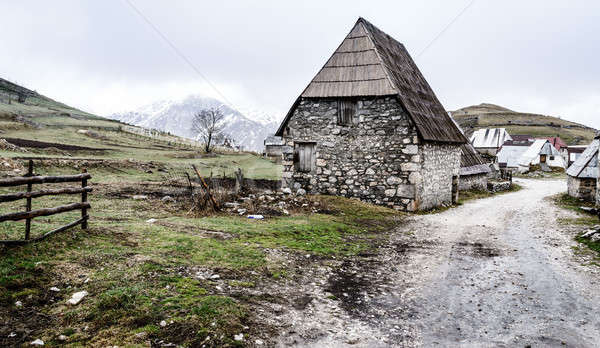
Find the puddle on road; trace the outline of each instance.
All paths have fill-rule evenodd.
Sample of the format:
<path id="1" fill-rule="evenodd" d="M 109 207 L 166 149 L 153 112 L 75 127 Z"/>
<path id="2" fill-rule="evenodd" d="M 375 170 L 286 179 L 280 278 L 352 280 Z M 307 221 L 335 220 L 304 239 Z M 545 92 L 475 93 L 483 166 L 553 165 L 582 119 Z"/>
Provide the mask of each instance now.
<path id="1" fill-rule="evenodd" d="M 482 258 L 489 258 L 501 256 L 500 250 L 491 246 L 478 242 L 459 242 L 453 246 L 453 251 L 456 251 L 463 255 Z"/>

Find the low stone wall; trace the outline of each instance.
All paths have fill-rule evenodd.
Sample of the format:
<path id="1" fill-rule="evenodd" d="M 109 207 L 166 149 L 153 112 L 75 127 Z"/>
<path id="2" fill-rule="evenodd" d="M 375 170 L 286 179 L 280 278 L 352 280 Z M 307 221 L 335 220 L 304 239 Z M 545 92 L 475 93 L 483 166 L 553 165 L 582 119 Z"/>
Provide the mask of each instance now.
<path id="1" fill-rule="evenodd" d="M 587 201 L 593 202 L 596 198 L 597 192 L 597 180 L 593 178 L 576 178 L 568 175 L 567 183 L 569 196 Z"/>
<path id="2" fill-rule="evenodd" d="M 493 193 L 499 192 L 506 191 L 510 189 L 512 185 L 510 181 L 489 181 L 487 185 L 488 192 L 489 191 Z"/>
<path id="3" fill-rule="evenodd" d="M 486 173 L 481 174 L 461 176 L 460 178 L 459 185 L 459 191 L 476 190 L 487 190 L 488 184 L 488 178 Z"/>

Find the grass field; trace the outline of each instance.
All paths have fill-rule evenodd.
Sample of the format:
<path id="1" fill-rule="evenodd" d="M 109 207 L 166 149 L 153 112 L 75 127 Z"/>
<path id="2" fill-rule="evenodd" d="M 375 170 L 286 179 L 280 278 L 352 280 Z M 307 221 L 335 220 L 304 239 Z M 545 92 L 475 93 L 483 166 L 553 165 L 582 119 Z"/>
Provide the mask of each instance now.
<path id="1" fill-rule="evenodd" d="M 6 325 L 0 327 L 0 342 L 5 346 L 18 342 L 28 343 L 39 337 L 50 345 L 59 344 L 58 337 L 65 334 L 70 346 L 147 346 L 147 342 L 162 340 L 187 346 L 235 346 L 241 344 L 233 339 L 238 332 L 250 336 L 263 334 L 254 321 L 252 304 L 261 299 L 236 295 L 242 289 L 252 289 L 278 282 L 284 283 L 295 277 L 299 268 L 292 263 L 269 257 L 273 252 L 299 255 L 306 265 L 331 259 L 349 257 L 376 247 L 385 237 L 384 232 L 397 224 L 401 215 L 392 210 L 341 198 L 312 196 L 328 211 L 314 214 L 298 213 L 258 221 L 225 213 L 201 217 L 190 214 L 177 203 L 164 203 L 158 198 L 135 200 L 129 197 L 131 192 L 144 193 L 144 187 L 120 184 L 93 184 L 95 192 L 89 196 L 92 203 L 90 227 L 87 232 L 76 228 L 31 245 L 1 250 L 0 265 L 0 317 Z M 32 232 L 36 235 L 76 219 L 79 211 L 34 220 Z M 17 238 L 23 234 L 23 222 L 1 224 L 0 238 Z M 74 198 L 61 196 L 34 200 L 34 209 L 68 203 Z M 65 303 L 73 292 L 86 290 L 90 293 L 79 306 L 69 306 Z M 3 205 L 3 209 L 19 210 L 21 203 Z M 93 183 L 104 181 L 102 175 L 94 174 Z M 14 341 L 7 339 L 12 331 L 17 335 Z M 58 287 L 60 292 L 51 292 L 49 287 Z M 306 254 L 313 255 L 315 259 L 305 259 Z M 152 223 L 146 222 L 152 218 L 158 220 Z M 23 307 L 15 306 L 19 300 Z"/>
<path id="2" fill-rule="evenodd" d="M 176 137 L 156 139 L 131 133 L 121 123 L 96 117 L 48 100 L 32 98 L 25 104 L 0 104 L 0 137 L 19 142 L 22 149 L 0 149 L 0 170 L 4 176 L 16 167 L 22 175 L 27 156 L 35 159 L 35 173 L 41 175 L 76 174 L 84 168 L 93 176 L 89 183 L 95 191 L 88 196 L 91 203 L 89 230 L 85 231 L 77 227 L 32 244 L 20 247 L 0 247 L 0 334 L 0 346 L 28 345 L 36 339 L 42 339 L 48 346 L 99 347 L 113 346 L 144 347 L 161 342 L 187 346 L 244 346 L 233 338 L 239 334 L 268 341 L 269 326 L 257 321 L 257 304 L 288 301 L 268 294 L 268 287 L 291 285 L 304 269 L 370 252 L 386 240 L 387 231 L 400 222 L 402 215 L 392 210 L 342 198 L 313 196 L 304 199 L 319 210 L 289 208 L 287 214 L 268 215 L 262 220 L 254 220 L 230 211 L 199 213 L 194 209 L 192 196 L 175 195 L 176 203 L 160 199 L 174 191 L 170 183 L 185 177 L 184 172 L 195 178 L 191 166 L 195 165 L 204 178 L 230 176 L 240 167 L 246 178 L 279 180 L 282 166 L 254 154 L 223 151 L 207 155 L 197 148 L 177 142 Z M 79 218 L 80 211 L 33 219 L 31 235 L 35 237 Z M 76 196 L 51 196 L 33 199 L 33 209 L 52 207 L 78 201 Z M 0 239 L 21 239 L 24 235 L 24 221 L 0 223 Z M 72 293 L 83 290 L 89 293 L 78 306 L 66 305 Z M 23 211 L 24 200 L 2 204 L 2 212 Z M 0 194 L 24 189 L 18 188 L 0 188 Z M 34 185 L 35 190 L 59 185 Z M 132 199 L 136 195 L 147 195 L 147 199 Z M 93 131 L 92 136 L 79 130 Z"/>

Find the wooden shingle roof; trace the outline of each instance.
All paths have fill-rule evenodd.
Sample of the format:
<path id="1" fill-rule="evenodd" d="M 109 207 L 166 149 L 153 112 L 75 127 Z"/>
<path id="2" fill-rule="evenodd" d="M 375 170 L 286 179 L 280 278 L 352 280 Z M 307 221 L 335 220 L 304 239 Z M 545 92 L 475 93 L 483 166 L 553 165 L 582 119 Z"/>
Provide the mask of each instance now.
<path id="1" fill-rule="evenodd" d="M 294 110 L 302 98 L 368 97 L 369 96 L 396 96 L 414 122 L 421 137 L 426 141 L 452 143 L 465 143 L 466 139 L 452 121 L 403 45 L 364 19 L 360 17 L 354 27 L 330 58 L 309 84 L 289 111 L 276 134 L 280 136 Z"/>

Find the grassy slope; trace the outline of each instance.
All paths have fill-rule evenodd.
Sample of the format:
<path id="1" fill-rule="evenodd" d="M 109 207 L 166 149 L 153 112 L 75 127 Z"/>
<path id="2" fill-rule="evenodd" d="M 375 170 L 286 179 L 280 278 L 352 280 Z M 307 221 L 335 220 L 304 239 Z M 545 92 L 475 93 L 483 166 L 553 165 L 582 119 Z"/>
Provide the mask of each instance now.
<path id="1" fill-rule="evenodd" d="M 593 140 L 595 133 L 594 129 L 572 122 L 555 117 L 535 114 L 521 113 L 517 112 L 492 104 L 480 104 L 453 111 L 452 114 L 455 119 L 468 134 L 472 134 L 473 131 L 483 128 L 500 127 L 507 128 L 510 134 L 526 134 L 538 137 L 544 137 L 559 136 L 570 145 L 583 144 L 588 144 Z"/>
<path id="2" fill-rule="evenodd" d="M 572 225 L 590 228 L 599 224 L 598 216 L 582 210 L 581 207 L 595 207 L 594 203 L 582 201 L 578 199 L 571 197 L 566 193 L 564 193 L 553 197 L 555 204 L 563 208 L 577 212 L 580 215 L 576 218 L 570 219 L 562 219 L 561 223 L 568 225 Z M 582 245 L 582 247 L 576 247 L 575 251 L 582 253 L 590 252 L 594 254 L 593 259 L 590 263 L 596 266 L 600 266 L 600 242 L 594 242 L 588 239 L 578 236 L 574 239 Z"/>
<path id="3" fill-rule="evenodd" d="M 56 175 L 77 173 L 85 166 L 92 175 L 91 218 L 89 231 L 75 228 L 29 246 L 0 249 L 0 336 L 0 346 L 26 345 L 39 337 L 51 345 L 59 344 L 58 335 L 69 336 L 67 346 L 148 346 L 148 340 L 162 340 L 190 346 L 236 346 L 233 335 L 243 332 L 246 336 L 268 338 L 261 323 L 253 322 L 253 304 L 262 299 L 236 295 L 241 289 L 256 288 L 277 282 L 288 284 L 305 267 L 355 255 L 373 248 L 386 236 L 383 232 L 396 225 L 401 215 L 391 210 L 346 199 L 331 197 L 314 197 L 325 209 L 323 213 L 292 212 L 290 216 L 272 217 L 259 221 L 225 213 L 202 217 L 188 214 L 190 204 L 182 200 L 175 204 L 164 203 L 154 194 L 147 200 L 133 200 L 131 196 L 169 187 L 163 183 L 168 179 L 195 164 L 204 175 L 229 175 L 240 166 L 246 177 L 276 179 L 280 177 L 281 166 L 251 154 L 222 153 L 216 156 L 205 156 L 189 146 L 179 146 L 119 131 L 119 123 L 89 115 L 44 99 L 41 103 L 30 97 L 27 104 L 0 104 L 0 137 L 15 138 L 89 147 L 103 150 L 68 151 L 47 149 L 31 149 L 25 153 L 0 150 L 0 175 L 3 159 L 23 156 L 84 158 L 104 161 L 54 161 L 36 162 L 36 174 Z M 32 235 L 36 236 L 78 218 L 78 211 L 33 219 Z M 77 201 L 77 196 L 57 196 L 33 199 L 33 210 Z M 0 239 L 22 238 L 25 223 L 21 222 L 0 223 Z M 75 291 L 87 290 L 89 294 L 79 306 L 67 306 L 66 301 Z M 303 265 L 271 258 L 272 253 L 294 255 Z M 22 210 L 23 201 L 2 204 L 2 212 Z M 199 270 L 211 274 L 220 274 L 220 280 L 203 280 L 194 276 Z M 102 138 L 93 138 L 77 132 L 80 128 L 95 130 Z M 23 188 L 0 188 L 0 194 Z M 224 237 L 207 231 L 222 231 Z M 60 292 L 49 291 L 50 287 L 59 287 Z M 159 324 L 163 319 L 169 324 L 163 328 Z M 159 219 L 154 223 L 146 223 L 149 218 Z"/>

